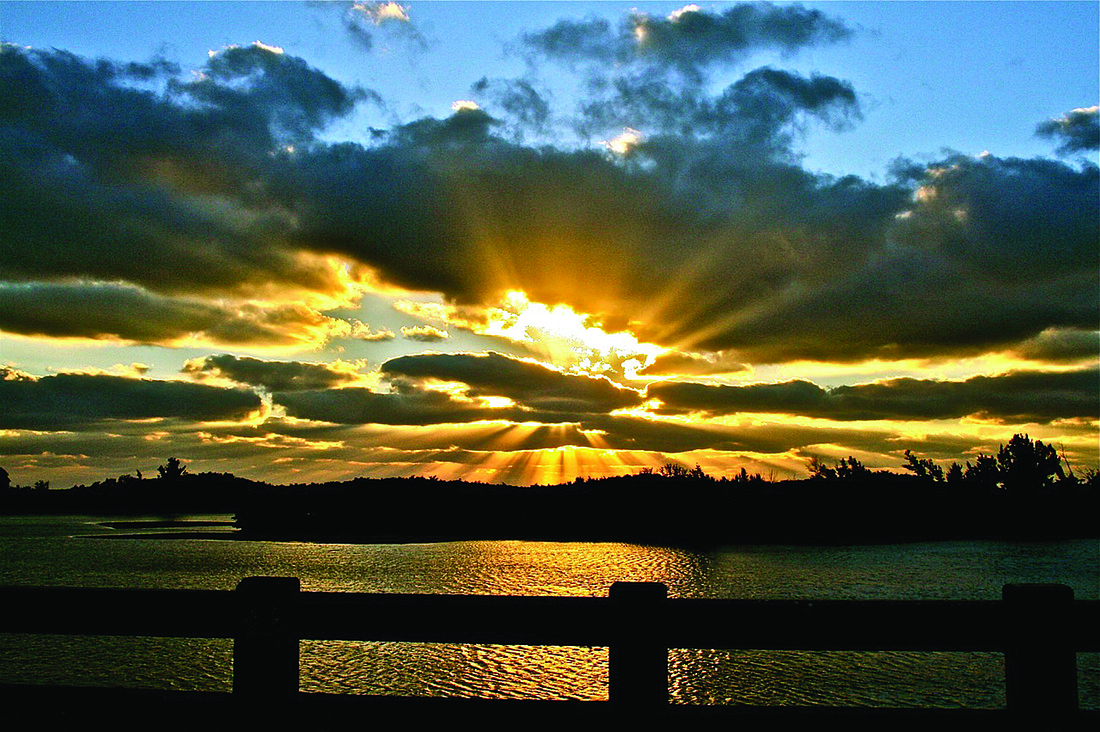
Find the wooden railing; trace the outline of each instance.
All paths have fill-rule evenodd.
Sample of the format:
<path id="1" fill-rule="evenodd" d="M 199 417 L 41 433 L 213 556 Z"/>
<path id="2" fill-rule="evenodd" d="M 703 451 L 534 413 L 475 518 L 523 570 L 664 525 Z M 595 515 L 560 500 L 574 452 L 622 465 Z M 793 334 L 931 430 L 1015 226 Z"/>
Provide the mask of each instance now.
<path id="1" fill-rule="evenodd" d="M 1061 585 L 1005 585 L 1001 601 L 819 601 L 668 599 L 665 586 L 657 583 L 615 583 L 606 598 L 422 595 L 300 592 L 297 578 L 255 577 L 243 580 L 234 591 L 91 589 L 13 587 L 0 589 L 2 632 L 233 639 L 233 695 L 221 694 L 239 708 L 253 704 L 269 711 L 300 704 L 304 698 L 329 696 L 299 693 L 299 639 L 608 647 L 609 651 L 608 703 L 584 702 L 585 715 L 600 707 L 600 714 L 697 716 L 839 715 L 829 708 L 694 707 L 668 704 L 668 648 L 893 651 L 985 651 L 1005 654 L 1006 710 L 848 709 L 853 716 L 881 718 L 920 715 L 941 719 L 996 715 L 1052 722 L 1096 721 L 1096 711 L 1078 712 L 1076 653 L 1100 651 L 1100 602 L 1075 600 L 1071 589 Z M 2 686 L 9 696 L 49 696 L 49 688 Z"/>

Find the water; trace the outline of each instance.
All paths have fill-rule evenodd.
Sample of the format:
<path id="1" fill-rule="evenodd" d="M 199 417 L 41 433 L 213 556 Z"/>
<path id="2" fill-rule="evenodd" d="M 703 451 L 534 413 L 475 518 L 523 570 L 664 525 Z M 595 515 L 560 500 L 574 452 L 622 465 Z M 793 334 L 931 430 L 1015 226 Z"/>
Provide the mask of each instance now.
<path id="1" fill-rule="evenodd" d="M 957 542 L 848 547 L 746 546 L 705 553 L 625 544 L 488 541 L 401 545 L 352 545 L 237 541 L 212 538 L 118 538 L 125 532 L 84 517 L 0 517 L 0 584 L 183 589 L 232 589 L 246 575 L 299 576 L 304 591 L 603 596 L 614 580 L 665 582 L 672 597 L 728 597 L 748 599 L 998 599 L 1006 582 L 1059 582 L 1070 585 L 1078 598 L 1100 599 L 1100 542 Z M 991 708 L 1004 705 L 1002 655 L 989 653 L 895 653 L 669 650 L 669 699 L 681 703 L 713 703 Z M 418 695 L 593 699 L 606 699 L 607 653 L 603 648 L 494 646 L 302 641 L 300 687 L 305 691 Z M 4 635 L 0 636 L 0 683 L 93 684 L 195 690 L 229 690 L 232 669 L 229 640 Z M 1082 707 L 1100 709 L 1100 663 L 1095 653 L 1078 656 Z M 174 533 L 169 529 L 149 529 L 145 533 Z"/>

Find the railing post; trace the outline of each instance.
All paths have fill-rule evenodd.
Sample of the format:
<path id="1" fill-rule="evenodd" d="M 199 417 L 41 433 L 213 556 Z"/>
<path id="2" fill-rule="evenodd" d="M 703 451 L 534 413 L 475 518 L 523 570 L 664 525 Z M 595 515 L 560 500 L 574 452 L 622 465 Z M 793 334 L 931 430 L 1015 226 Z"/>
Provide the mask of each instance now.
<path id="1" fill-rule="evenodd" d="M 668 703 L 668 650 L 663 641 L 667 588 L 663 583 L 649 582 L 617 582 L 611 585 L 609 594 L 612 610 L 613 635 L 609 651 L 609 701 L 621 709 L 632 713 L 659 709 Z"/>
<path id="2" fill-rule="evenodd" d="M 1069 636 L 1074 596 L 1072 588 L 1058 584 L 1006 584 L 1001 591 L 1006 610 L 1007 634 L 1005 649 L 1006 702 L 1009 710 L 1048 721 L 1060 715 L 1073 713 L 1078 707 L 1076 656 L 1072 640 Z"/>
<path id="3" fill-rule="evenodd" d="M 250 577 L 242 580 L 235 590 L 239 594 L 240 624 L 235 634 L 233 660 L 233 692 L 252 699 L 270 701 L 287 698 L 297 692 L 299 684 L 299 642 L 295 620 L 296 602 L 300 587 L 300 579 L 293 577 Z"/>

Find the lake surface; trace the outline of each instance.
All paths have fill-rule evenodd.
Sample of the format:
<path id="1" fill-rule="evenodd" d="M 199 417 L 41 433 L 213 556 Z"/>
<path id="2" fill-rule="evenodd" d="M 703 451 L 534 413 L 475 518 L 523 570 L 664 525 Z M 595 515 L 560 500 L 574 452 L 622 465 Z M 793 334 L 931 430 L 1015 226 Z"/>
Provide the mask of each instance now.
<path id="1" fill-rule="evenodd" d="M 658 581 L 667 584 L 670 597 L 723 597 L 745 599 L 999 599 L 1002 585 L 1011 582 L 1058 582 L 1072 586 L 1078 599 L 1100 599 L 1100 542 L 1092 540 L 1049 542 L 947 542 L 845 547 L 738 546 L 705 552 L 614 543 L 482 541 L 397 545 L 359 545 L 245 541 L 213 538 L 124 538 L 131 530 L 101 525 L 109 519 L 81 517 L 0 517 L 0 584 L 175 589 L 233 589 L 243 577 L 261 575 L 298 576 L 305 591 L 604 596 L 614 581 Z M 908 653 L 669 650 L 669 694 L 673 702 L 865 706 L 1003 707 L 1003 656 L 991 653 Z M 497 697 L 606 699 L 607 653 L 605 648 L 493 646 L 302 641 L 300 688 L 308 691 Z M 0 683 L 98 684 L 155 688 L 229 690 L 232 677 L 230 640 L 45 636 L 0 633 Z M 1100 709 L 1100 662 L 1096 653 L 1078 655 L 1082 707 Z M 145 534 L 173 534 L 174 529 L 140 529 Z"/>

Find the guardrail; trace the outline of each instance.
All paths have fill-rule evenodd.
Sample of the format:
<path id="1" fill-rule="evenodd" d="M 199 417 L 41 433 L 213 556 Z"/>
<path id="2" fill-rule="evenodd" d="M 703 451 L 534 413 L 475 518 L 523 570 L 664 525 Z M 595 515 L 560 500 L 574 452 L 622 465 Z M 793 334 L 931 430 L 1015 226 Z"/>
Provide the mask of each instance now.
<path id="1" fill-rule="evenodd" d="M 20 587 L 0 588 L 3 632 L 96 635 L 233 638 L 233 695 L 233 705 L 269 711 L 305 703 L 304 698 L 334 696 L 299 693 L 299 639 L 609 647 L 609 702 L 578 702 L 585 710 L 645 719 L 653 715 L 718 716 L 839 715 L 831 708 L 694 707 L 668 704 L 667 651 L 671 648 L 892 651 L 991 651 L 1005 654 L 1006 710 L 848 709 L 851 715 L 881 719 L 917 715 L 939 719 L 999 716 L 1050 722 L 1097 721 L 1097 712 L 1078 712 L 1076 652 L 1100 651 L 1100 602 L 1075 600 L 1071 588 L 1061 585 L 1005 585 L 1001 601 L 821 601 L 668 599 L 666 586 L 656 583 L 614 583 L 608 597 L 515 597 L 301 592 L 297 578 L 255 577 L 243 579 L 235 591 L 92 589 Z M 35 699 L 49 694 L 49 688 L 8 686 L 3 690 L 21 689 Z M 435 709 L 442 703 L 469 700 L 432 700 Z"/>

